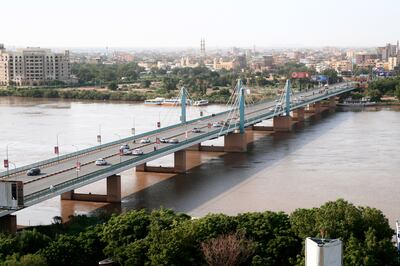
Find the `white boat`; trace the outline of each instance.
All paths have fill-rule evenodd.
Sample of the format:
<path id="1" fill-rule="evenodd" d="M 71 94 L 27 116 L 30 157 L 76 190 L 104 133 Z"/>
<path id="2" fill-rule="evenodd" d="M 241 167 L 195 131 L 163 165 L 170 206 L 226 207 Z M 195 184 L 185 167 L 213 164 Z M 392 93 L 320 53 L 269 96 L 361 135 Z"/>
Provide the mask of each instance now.
<path id="1" fill-rule="evenodd" d="M 176 98 L 173 98 L 169 99 L 164 99 L 164 102 L 163 100 L 162 105 L 180 105 L 180 99 Z"/>
<path id="2" fill-rule="evenodd" d="M 145 100 L 145 102 L 143 103 L 150 105 L 159 105 L 163 104 L 163 103 L 165 99 L 160 97 L 158 97 L 154 99 Z"/>
<path id="3" fill-rule="evenodd" d="M 371 102 L 367 100 L 364 99 L 360 100 L 351 100 L 349 99 L 342 102 L 343 103 L 338 103 L 337 106 L 346 107 L 358 107 L 373 106 L 377 103 L 375 102 Z"/>
<path id="4" fill-rule="evenodd" d="M 209 104 L 208 100 L 198 100 L 200 101 L 195 101 L 193 105 L 196 106 L 204 106 Z"/>
<path id="5" fill-rule="evenodd" d="M 162 105 L 176 106 L 181 105 L 181 99 L 177 98 L 172 98 L 170 99 L 164 99 L 164 102 L 163 100 Z M 186 105 L 191 105 L 192 103 L 193 102 L 189 99 L 186 100 Z"/>

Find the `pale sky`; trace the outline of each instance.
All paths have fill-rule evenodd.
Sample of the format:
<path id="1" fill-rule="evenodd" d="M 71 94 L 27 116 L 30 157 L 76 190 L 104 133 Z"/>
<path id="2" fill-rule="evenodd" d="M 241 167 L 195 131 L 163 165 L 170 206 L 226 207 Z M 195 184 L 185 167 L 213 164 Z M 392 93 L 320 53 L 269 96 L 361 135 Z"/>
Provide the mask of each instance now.
<path id="1" fill-rule="evenodd" d="M 171 47 L 199 47 L 200 37 L 206 38 L 206 47 L 251 47 L 255 45 L 259 47 L 312 46 L 382 46 L 388 42 L 395 43 L 400 37 L 400 24 L 398 14 L 400 7 L 400 0 L 241 0 L 71 0 L 0 0 L 0 42 L 8 46 L 75 47 L 140 47 L 144 48 Z"/>

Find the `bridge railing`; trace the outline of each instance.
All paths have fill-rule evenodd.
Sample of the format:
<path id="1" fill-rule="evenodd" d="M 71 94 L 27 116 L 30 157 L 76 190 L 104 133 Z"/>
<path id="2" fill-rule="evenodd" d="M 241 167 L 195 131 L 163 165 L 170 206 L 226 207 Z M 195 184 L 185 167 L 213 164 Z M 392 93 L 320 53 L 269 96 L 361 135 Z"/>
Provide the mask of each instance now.
<path id="1" fill-rule="evenodd" d="M 2 178 L 10 176 L 20 172 L 26 171 L 32 168 L 37 167 L 41 167 L 56 164 L 64 160 L 69 159 L 86 154 L 116 145 L 121 144 L 138 139 L 151 135 L 157 134 L 170 129 L 177 128 L 183 124 L 179 123 L 165 127 L 125 138 L 100 145 L 91 147 L 89 148 L 74 152 L 44 160 L 31 164 L 16 168 L 8 171 L 0 172 L 0 178 Z M 213 115 L 209 115 L 203 117 L 197 118 L 189 121 L 185 124 L 191 124 L 203 119 L 211 118 Z M 224 111 L 219 113 L 213 114 L 216 115 L 221 115 L 230 111 Z"/>
<path id="2" fill-rule="evenodd" d="M 48 188 L 43 189 L 25 196 L 24 197 L 24 205 L 29 206 L 32 202 L 34 203 L 42 198 L 48 197 L 51 194 L 57 194 L 57 192 L 62 190 L 69 189 L 73 186 L 97 177 L 101 175 L 107 174 L 120 169 L 124 167 L 132 165 L 132 167 L 139 164 L 148 159 L 151 160 L 158 155 L 167 153 L 172 150 L 174 151 L 179 150 L 183 147 L 193 145 L 200 141 L 221 135 L 219 128 L 201 135 L 182 141 L 177 144 L 164 147 L 143 155 L 117 163 L 106 168 L 103 168 L 94 172 L 84 175 L 78 177 L 61 183 Z M 235 130 L 234 128 L 229 129 L 227 128 L 222 132 L 222 136 L 223 135 Z M 95 182 L 96 180 L 92 181 Z"/>

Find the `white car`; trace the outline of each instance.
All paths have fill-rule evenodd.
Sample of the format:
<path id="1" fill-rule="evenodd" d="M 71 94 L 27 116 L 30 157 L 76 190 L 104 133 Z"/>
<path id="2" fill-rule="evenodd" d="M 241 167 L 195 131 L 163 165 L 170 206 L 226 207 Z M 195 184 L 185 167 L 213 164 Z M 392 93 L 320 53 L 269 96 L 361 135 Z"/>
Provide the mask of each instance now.
<path id="1" fill-rule="evenodd" d="M 150 143 L 150 139 L 148 138 L 143 138 L 145 139 L 141 139 L 140 142 L 142 144 Z"/>
<path id="2" fill-rule="evenodd" d="M 132 153 L 134 155 L 143 155 L 144 154 L 142 150 L 140 149 L 134 149 Z"/>
<path id="3" fill-rule="evenodd" d="M 108 164 L 107 163 L 105 159 L 101 158 L 99 158 L 99 159 L 95 161 L 95 165 L 99 166 L 103 166 Z"/>
<path id="4" fill-rule="evenodd" d="M 221 127 L 221 124 L 218 122 L 214 122 L 212 125 L 212 127 L 217 128 Z"/>
<path id="5" fill-rule="evenodd" d="M 131 155 L 132 153 L 132 151 L 128 149 L 124 148 L 126 149 L 121 149 L 121 154 L 124 155 Z"/>
<path id="6" fill-rule="evenodd" d="M 179 143 L 179 140 L 176 138 L 172 138 L 168 140 L 168 143 L 175 144 Z"/>
<path id="7" fill-rule="evenodd" d="M 125 144 L 121 146 L 120 149 L 122 150 L 126 149 L 127 150 L 131 149 L 130 148 L 128 144 Z"/>
<path id="8" fill-rule="evenodd" d="M 159 139 L 161 143 L 168 143 L 168 139 L 166 138 L 161 138 Z"/>

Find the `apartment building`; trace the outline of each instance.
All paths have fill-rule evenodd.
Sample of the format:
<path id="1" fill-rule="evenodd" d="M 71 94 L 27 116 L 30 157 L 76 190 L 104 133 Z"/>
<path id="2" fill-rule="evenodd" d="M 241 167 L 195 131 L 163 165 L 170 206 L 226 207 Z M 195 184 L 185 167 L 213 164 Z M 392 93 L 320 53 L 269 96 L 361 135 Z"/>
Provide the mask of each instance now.
<path id="1" fill-rule="evenodd" d="M 67 83 L 70 82 L 70 68 L 69 51 L 65 51 L 62 53 L 57 53 L 53 52 L 49 49 L 31 48 L 20 49 L 16 51 L 7 51 L 2 44 L 0 46 L 0 85 L 15 85 L 19 86 L 28 85 L 33 86 L 37 85 L 48 84 L 55 81 L 59 81 Z"/>

